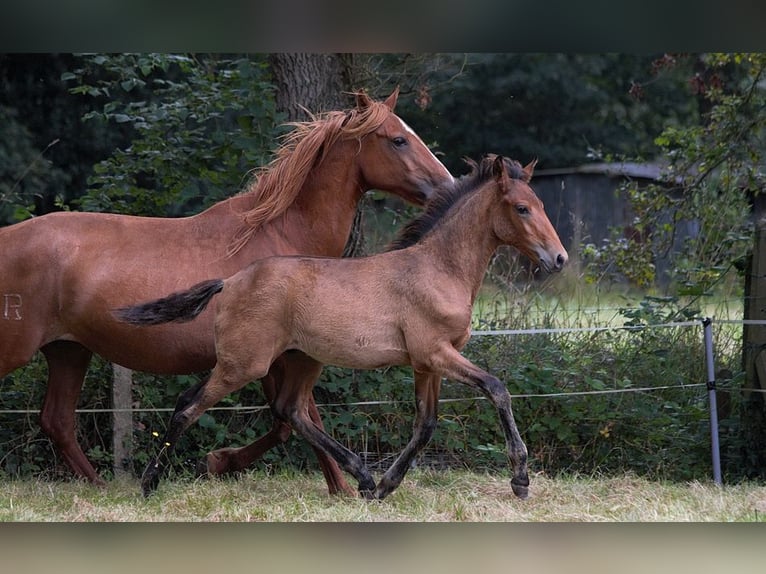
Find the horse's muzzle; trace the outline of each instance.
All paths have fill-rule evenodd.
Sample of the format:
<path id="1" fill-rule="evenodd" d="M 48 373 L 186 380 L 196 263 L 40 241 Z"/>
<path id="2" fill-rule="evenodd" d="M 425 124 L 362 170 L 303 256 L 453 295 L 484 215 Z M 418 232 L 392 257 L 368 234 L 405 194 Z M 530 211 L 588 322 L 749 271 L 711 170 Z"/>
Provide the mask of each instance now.
<path id="1" fill-rule="evenodd" d="M 558 253 L 552 261 L 550 261 L 545 257 L 541 257 L 539 260 L 540 267 L 544 270 L 549 273 L 556 272 L 560 272 L 568 261 L 568 256 L 565 251 L 561 253 Z"/>

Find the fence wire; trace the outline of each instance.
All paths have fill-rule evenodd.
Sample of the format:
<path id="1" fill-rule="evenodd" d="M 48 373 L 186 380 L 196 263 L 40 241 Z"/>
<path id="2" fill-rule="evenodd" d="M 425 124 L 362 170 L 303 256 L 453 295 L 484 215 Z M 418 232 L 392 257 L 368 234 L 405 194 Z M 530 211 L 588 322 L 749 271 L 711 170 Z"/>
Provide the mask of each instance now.
<path id="1" fill-rule="evenodd" d="M 611 326 L 571 327 L 493 330 L 472 331 L 471 337 L 557 334 L 614 331 L 625 331 L 634 332 L 653 329 L 701 327 L 703 323 L 699 320 L 693 320 L 656 324 Z M 646 392 L 674 389 L 691 389 L 705 386 L 709 383 L 691 383 L 686 384 L 644 387 L 637 387 L 553 393 L 527 393 L 511 394 L 511 398 L 556 398 L 580 396 Z M 153 413 L 174 412 L 174 407 L 137 408 L 77 408 L 77 414 L 124 413 Z M 398 404 L 398 400 L 378 401 L 361 401 L 346 403 L 318 403 L 317 407 L 321 409 L 344 407 L 382 406 Z M 229 411 L 247 414 L 254 413 L 269 409 L 269 405 L 237 405 L 212 407 L 208 411 Z M 714 324 L 766 325 L 766 320 L 712 320 Z M 438 400 L 440 404 L 481 400 L 488 400 L 483 395 L 473 397 L 447 398 Z M 0 410 L 0 414 L 39 414 L 41 409 L 12 409 L 10 410 Z M 736 389 L 719 387 L 718 391 L 731 392 L 745 392 L 766 393 L 766 389 Z"/>

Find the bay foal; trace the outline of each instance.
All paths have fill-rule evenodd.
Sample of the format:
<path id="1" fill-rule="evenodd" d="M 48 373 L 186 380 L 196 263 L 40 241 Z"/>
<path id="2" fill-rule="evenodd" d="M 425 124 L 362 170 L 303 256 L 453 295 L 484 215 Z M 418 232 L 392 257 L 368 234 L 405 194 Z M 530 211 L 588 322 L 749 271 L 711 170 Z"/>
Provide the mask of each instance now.
<path id="1" fill-rule="evenodd" d="M 141 484 L 146 495 L 155 489 L 169 453 L 184 430 L 226 395 L 267 374 L 274 360 L 284 352 L 310 376 L 282 383 L 273 404 L 274 412 L 318 449 L 329 454 L 358 481 L 359 493 L 369 498 L 384 498 L 400 484 L 413 458 L 427 444 L 435 427 L 441 378 L 453 379 L 480 390 L 497 408 L 513 471 L 512 491 L 523 499 L 528 493 L 527 452 L 512 415 L 511 398 L 504 384 L 459 354 L 470 337 L 472 307 L 491 257 L 499 245 L 512 245 L 547 271 L 561 271 L 568 257 L 539 200 L 528 184 L 534 170 L 498 156 L 488 156 L 456 185 L 432 199 L 423 215 L 407 226 L 390 251 L 360 259 L 277 257 L 259 260 L 228 279 L 204 281 L 190 290 L 117 312 L 121 319 L 140 326 L 194 318 L 217 293 L 215 324 L 217 363 L 208 381 L 180 398 L 160 451 L 148 464 Z M 413 437 L 377 485 L 359 457 L 316 426 L 308 415 L 313 385 L 324 363 L 365 370 L 394 365 L 410 365 L 414 370 L 416 409 Z"/>

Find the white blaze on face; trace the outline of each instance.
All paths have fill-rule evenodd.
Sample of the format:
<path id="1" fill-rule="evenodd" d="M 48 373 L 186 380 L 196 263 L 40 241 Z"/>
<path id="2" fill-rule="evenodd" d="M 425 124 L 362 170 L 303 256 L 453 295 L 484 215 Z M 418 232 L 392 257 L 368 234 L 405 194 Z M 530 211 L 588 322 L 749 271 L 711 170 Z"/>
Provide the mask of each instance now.
<path id="1" fill-rule="evenodd" d="M 453 177 L 442 163 L 425 144 L 422 140 L 412 128 L 405 123 L 402 119 L 397 116 L 405 131 L 420 142 L 423 146 L 440 165 L 441 165 L 451 181 L 455 181 Z"/>

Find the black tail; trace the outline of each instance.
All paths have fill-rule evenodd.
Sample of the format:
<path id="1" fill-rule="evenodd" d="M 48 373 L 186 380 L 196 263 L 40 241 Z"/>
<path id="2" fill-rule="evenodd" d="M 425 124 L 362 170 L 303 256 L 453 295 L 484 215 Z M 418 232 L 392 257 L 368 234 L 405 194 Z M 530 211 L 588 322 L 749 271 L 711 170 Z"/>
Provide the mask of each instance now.
<path id="1" fill-rule="evenodd" d="M 114 315 L 122 321 L 135 325 L 154 325 L 171 322 L 188 322 L 197 317 L 206 307 L 214 295 L 222 291 L 224 283 L 222 279 L 206 280 L 197 284 L 185 291 L 175 293 L 166 297 L 134 306 L 123 307 L 115 310 Z"/>

